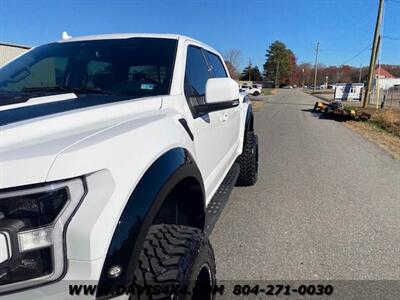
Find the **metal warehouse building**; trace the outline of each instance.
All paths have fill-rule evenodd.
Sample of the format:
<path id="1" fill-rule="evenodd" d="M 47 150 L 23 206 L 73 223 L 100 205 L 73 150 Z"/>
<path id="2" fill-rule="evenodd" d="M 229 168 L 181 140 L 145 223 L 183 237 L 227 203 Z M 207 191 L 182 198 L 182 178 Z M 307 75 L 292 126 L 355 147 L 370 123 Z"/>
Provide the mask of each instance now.
<path id="1" fill-rule="evenodd" d="M 31 48 L 27 46 L 5 43 L 1 43 L 0 41 L 0 67 L 22 53 Z"/>

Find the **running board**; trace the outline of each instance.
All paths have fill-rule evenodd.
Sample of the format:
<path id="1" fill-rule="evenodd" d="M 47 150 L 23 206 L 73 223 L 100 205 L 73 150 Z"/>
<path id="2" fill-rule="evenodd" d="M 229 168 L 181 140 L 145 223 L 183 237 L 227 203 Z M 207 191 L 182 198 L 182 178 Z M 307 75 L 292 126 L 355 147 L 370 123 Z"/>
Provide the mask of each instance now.
<path id="1" fill-rule="evenodd" d="M 232 190 L 236 182 L 239 175 L 240 169 L 239 164 L 235 163 L 229 171 L 218 189 L 214 196 L 209 203 L 206 208 L 206 223 L 204 232 L 206 236 L 210 235 L 224 208 L 224 207 L 228 200 Z"/>

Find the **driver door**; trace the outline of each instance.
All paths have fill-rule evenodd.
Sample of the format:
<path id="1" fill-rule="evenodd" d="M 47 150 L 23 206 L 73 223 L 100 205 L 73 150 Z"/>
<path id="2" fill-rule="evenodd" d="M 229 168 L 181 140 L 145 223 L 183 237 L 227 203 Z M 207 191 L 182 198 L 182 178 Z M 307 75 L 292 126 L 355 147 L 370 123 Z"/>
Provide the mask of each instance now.
<path id="1" fill-rule="evenodd" d="M 188 45 L 185 74 L 185 95 L 191 108 L 193 118 L 191 122 L 195 137 L 194 141 L 199 165 L 203 176 L 206 191 L 206 195 L 212 195 L 222 182 L 224 176 L 235 158 L 237 148 L 239 127 L 240 122 L 238 108 L 232 108 L 206 112 L 200 114 L 196 112 L 196 105 L 206 104 L 205 93 L 207 80 L 216 76 L 207 58 L 207 53 L 202 48 L 192 45 Z M 212 199 L 207 198 L 207 203 Z"/>

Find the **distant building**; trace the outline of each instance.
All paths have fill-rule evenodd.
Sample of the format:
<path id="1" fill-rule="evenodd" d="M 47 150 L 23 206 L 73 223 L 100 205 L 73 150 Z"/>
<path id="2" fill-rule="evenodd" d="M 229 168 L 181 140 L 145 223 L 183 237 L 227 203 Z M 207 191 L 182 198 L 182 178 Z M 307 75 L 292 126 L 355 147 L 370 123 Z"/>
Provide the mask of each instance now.
<path id="1" fill-rule="evenodd" d="M 337 101 L 361 101 L 362 93 L 364 87 L 364 83 L 337 83 L 335 86 L 335 90 L 334 99 Z"/>
<path id="2" fill-rule="evenodd" d="M 387 90 L 396 86 L 400 86 L 400 78 L 396 78 L 385 69 L 383 67 L 379 66 L 375 69 L 374 75 L 375 75 L 373 79 L 373 86 L 376 87 L 378 83 L 380 89 L 382 89 Z"/>
<path id="3" fill-rule="evenodd" d="M 30 49 L 30 47 L 26 46 L 19 45 L 6 43 L 1 43 L 0 41 L 0 67 L 2 66 L 14 58 Z"/>

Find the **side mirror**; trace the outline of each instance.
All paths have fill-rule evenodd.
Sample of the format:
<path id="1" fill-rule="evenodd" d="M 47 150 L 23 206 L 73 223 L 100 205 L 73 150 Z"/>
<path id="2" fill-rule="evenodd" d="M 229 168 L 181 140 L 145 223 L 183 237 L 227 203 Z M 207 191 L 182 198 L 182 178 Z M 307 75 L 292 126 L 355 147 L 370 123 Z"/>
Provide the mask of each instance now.
<path id="1" fill-rule="evenodd" d="M 207 80 L 205 92 L 205 100 L 206 104 L 204 104 L 197 106 L 197 111 L 202 113 L 226 109 L 234 107 L 239 105 L 239 87 L 237 83 L 233 79 L 229 78 L 211 78 Z"/>

